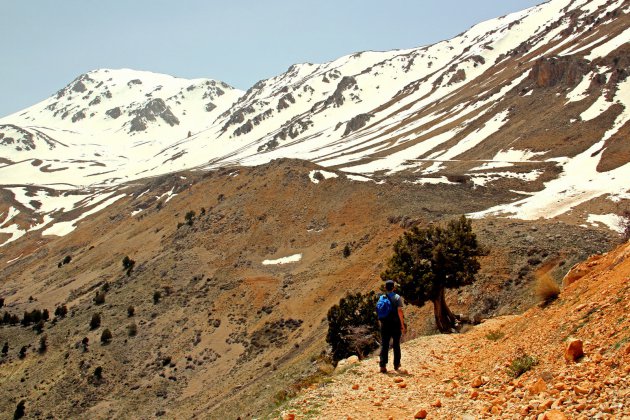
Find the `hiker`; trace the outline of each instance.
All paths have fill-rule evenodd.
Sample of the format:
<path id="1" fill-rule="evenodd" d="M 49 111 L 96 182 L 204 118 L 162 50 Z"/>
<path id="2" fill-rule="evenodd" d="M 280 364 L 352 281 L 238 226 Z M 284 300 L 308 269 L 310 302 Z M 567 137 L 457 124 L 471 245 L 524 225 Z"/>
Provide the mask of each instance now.
<path id="1" fill-rule="evenodd" d="M 406 331 L 402 309 L 403 304 L 402 299 L 399 295 L 394 292 L 395 288 L 395 284 L 393 280 L 387 280 L 385 283 L 386 294 L 381 296 L 377 305 L 377 311 L 381 326 L 380 372 L 385 373 L 387 372 L 388 355 L 390 339 L 393 340 L 394 364 L 394 368 L 397 372 L 401 367 L 401 358 L 400 341 L 401 337 Z"/>

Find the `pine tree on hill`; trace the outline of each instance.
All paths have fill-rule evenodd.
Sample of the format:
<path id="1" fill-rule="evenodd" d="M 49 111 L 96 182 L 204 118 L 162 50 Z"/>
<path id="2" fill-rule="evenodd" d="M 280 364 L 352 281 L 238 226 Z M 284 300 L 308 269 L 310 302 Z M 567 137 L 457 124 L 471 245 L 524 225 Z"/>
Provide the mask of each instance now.
<path id="1" fill-rule="evenodd" d="M 457 220 L 452 220 L 444 227 L 432 225 L 422 229 L 415 226 L 400 237 L 394 245 L 394 254 L 389 261 L 386 271 L 381 274 L 382 280 L 391 279 L 398 283 L 398 293 L 410 304 L 421 306 L 428 301 L 433 302 L 436 325 L 440 332 L 445 333 L 453 332 L 456 326 L 457 319 L 448 307 L 445 298 L 445 290 L 459 288 L 473 283 L 480 266 L 477 258 L 485 252 L 478 243 L 470 221 L 464 215 Z"/>

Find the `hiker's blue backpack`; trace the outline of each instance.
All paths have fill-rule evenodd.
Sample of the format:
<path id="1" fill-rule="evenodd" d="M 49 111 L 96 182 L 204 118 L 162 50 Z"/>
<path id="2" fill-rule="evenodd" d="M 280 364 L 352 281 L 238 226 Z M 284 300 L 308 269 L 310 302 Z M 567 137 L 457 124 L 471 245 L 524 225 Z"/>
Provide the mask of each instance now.
<path id="1" fill-rule="evenodd" d="M 392 311 L 392 304 L 390 300 L 386 294 L 382 294 L 379 298 L 376 305 L 377 315 L 380 320 L 384 320 L 389 316 Z"/>

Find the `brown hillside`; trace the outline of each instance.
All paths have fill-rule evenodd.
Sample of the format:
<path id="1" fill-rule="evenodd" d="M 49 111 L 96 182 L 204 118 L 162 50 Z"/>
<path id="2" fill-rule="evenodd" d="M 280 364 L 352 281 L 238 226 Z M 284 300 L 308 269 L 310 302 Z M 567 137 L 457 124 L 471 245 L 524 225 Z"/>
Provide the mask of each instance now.
<path id="1" fill-rule="evenodd" d="M 476 188 L 469 184 L 417 186 L 395 178 L 383 184 L 351 181 L 342 175 L 315 183 L 308 177 L 318 166 L 296 160 L 280 160 L 258 167 L 175 174 L 122 187 L 128 196 L 80 223 L 75 231 L 61 238 L 27 235 L 0 250 L 0 296 L 5 299 L 4 311 L 22 318 L 25 311 L 47 308 L 51 314 L 61 304 L 68 305 L 68 317 L 44 323 L 49 349 L 38 354 L 40 336 L 31 327 L 0 325 L 0 344 L 9 343 L 8 355 L 0 359 L 0 412 L 12 413 L 20 400 L 25 400 L 27 416 L 63 418 L 114 418 L 129 417 L 206 418 L 259 417 L 275 408 L 276 398 L 291 384 L 313 369 L 312 361 L 325 349 L 326 311 L 348 292 L 375 290 L 380 286 L 379 274 L 391 251 L 391 244 L 410 224 L 444 220 L 496 204 L 510 193 L 502 189 Z M 475 220 L 474 229 L 490 250 L 476 284 L 448 296 L 453 310 L 478 318 L 524 311 L 533 304 L 532 285 L 541 266 L 558 282 L 571 265 L 590 254 L 607 249 L 616 237 L 605 230 L 579 227 L 555 221 L 496 220 Z M 408 311 L 412 337 L 433 331 L 425 310 Z M 301 261 L 280 265 L 263 265 L 263 260 L 275 260 L 301 253 Z M 121 264 L 125 255 L 136 261 L 128 276 Z M 95 313 L 101 314 L 101 326 L 90 331 L 89 321 Z M 111 343 L 99 342 L 104 328 L 112 331 Z M 107 289 L 104 303 L 98 305 L 93 298 Z M 191 226 L 185 221 L 188 211 L 195 211 Z M 103 379 L 95 379 L 94 370 L 101 366 Z M 17 352 L 26 345 L 26 358 L 20 359 Z M 351 252 L 346 259 L 341 253 L 347 244 Z M 128 335 L 131 324 L 138 328 L 135 336 Z M 86 352 L 81 343 L 86 336 L 90 341 Z M 131 305 L 136 313 L 130 318 L 126 312 Z M 71 262 L 57 267 L 69 255 Z M 168 191 L 178 194 L 167 200 Z"/>

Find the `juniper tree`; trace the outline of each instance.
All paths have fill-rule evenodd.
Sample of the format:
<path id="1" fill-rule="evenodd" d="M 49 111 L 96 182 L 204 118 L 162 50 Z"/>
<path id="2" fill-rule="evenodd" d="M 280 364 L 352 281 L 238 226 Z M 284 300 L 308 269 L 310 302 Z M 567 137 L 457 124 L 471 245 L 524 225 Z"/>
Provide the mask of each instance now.
<path id="1" fill-rule="evenodd" d="M 394 245 L 394 254 L 389 261 L 386 271 L 381 274 L 382 280 L 391 279 L 398 283 L 398 292 L 409 304 L 421 306 L 428 301 L 433 302 L 436 325 L 440 332 L 449 333 L 455 328 L 456 318 L 447 305 L 445 299 L 445 290 L 458 288 L 473 283 L 480 266 L 477 258 L 483 254 L 483 249 L 478 243 L 470 221 L 464 216 L 458 219 L 450 221 L 445 227 L 434 225 L 421 229 L 416 226 L 403 234 Z"/>

